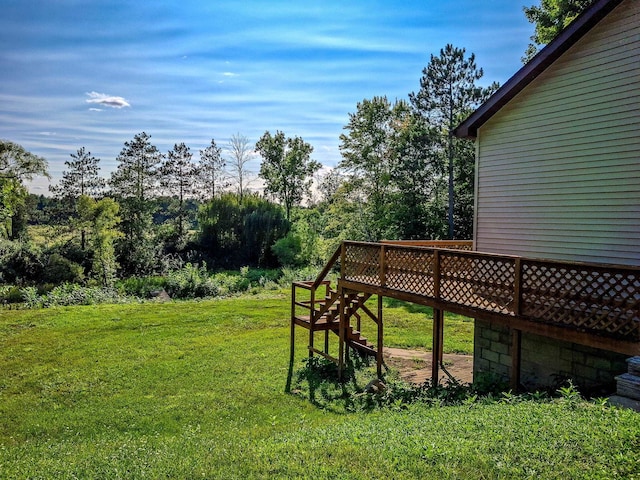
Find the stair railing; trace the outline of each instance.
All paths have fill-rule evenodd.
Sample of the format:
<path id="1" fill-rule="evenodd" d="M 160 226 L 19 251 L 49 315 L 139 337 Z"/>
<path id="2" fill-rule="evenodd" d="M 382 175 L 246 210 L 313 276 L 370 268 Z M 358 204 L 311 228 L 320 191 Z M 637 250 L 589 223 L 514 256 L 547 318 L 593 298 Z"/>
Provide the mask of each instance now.
<path id="1" fill-rule="evenodd" d="M 317 320 L 330 309 L 339 296 L 332 294 L 330 283 L 326 278 L 341 256 L 342 246 L 339 246 L 327 262 L 323 269 L 318 275 L 314 281 L 297 281 L 292 283 L 292 302 L 291 311 L 292 319 L 295 318 L 295 311 L 296 307 L 301 307 L 309 310 L 309 348 L 313 349 L 313 334 Z M 310 291 L 310 297 L 308 301 L 305 300 L 301 301 L 297 299 L 297 288 Z M 320 299 L 316 298 L 317 289 L 325 285 L 325 299 Z M 317 304 L 322 304 L 321 309 L 316 309 Z"/>

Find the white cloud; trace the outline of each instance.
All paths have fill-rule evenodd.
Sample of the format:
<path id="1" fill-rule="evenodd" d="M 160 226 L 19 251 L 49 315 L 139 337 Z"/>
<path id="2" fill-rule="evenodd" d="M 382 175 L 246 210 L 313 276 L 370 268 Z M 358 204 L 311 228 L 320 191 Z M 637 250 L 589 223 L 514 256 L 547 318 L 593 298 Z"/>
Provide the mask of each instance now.
<path id="1" fill-rule="evenodd" d="M 89 108 L 89 112 L 90 111 L 100 112 L 104 110 L 99 108 L 95 108 L 91 107 L 93 108 Z"/>
<path id="2" fill-rule="evenodd" d="M 237 76 L 237 74 L 232 72 L 225 72 L 224 71 L 223 76 L 228 77 L 232 77 Z"/>
<path id="3" fill-rule="evenodd" d="M 130 107 L 130 105 L 123 97 L 113 96 L 108 95 L 103 93 L 98 93 L 94 91 L 85 94 L 90 97 L 85 101 L 88 103 L 97 104 L 119 109 L 125 107 Z"/>

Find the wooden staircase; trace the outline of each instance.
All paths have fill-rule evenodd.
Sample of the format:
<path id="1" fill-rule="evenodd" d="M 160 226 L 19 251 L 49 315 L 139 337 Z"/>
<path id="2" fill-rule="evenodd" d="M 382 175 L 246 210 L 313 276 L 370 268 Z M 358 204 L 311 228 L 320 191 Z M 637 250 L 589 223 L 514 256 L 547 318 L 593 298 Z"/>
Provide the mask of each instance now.
<path id="1" fill-rule="evenodd" d="M 293 322 L 297 325 L 309 330 L 318 331 L 332 332 L 339 336 L 340 332 L 340 304 L 344 304 L 346 318 L 356 318 L 359 325 L 361 316 L 359 310 L 366 308 L 364 304 L 372 295 L 351 293 L 345 294 L 345 301 L 341 303 L 340 294 L 327 283 L 325 284 L 327 295 L 322 299 L 316 300 L 312 309 L 310 300 L 300 301 L 295 301 L 293 305 L 307 309 L 307 314 L 294 313 Z M 359 326 L 350 325 L 350 321 L 345 327 L 345 341 L 352 347 L 365 354 L 376 355 L 375 347 L 369 343 L 359 330 Z M 308 290 L 312 288 L 312 282 L 295 282 L 295 287 Z M 310 349 L 328 358 L 328 352 L 319 350 L 310 345 Z"/>
<path id="2" fill-rule="evenodd" d="M 334 288 L 326 277 L 339 260 L 341 251 L 339 247 L 315 281 L 301 281 L 292 283 L 291 328 L 291 362 L 293 362 L 295 340 L 295 327 L 299 326 L 309 330 L 309 340 L 308 344 L 309 356 L 318 354 L 337 363 L 341 371 L 344 364 L 344 358 L 350 348 L 362 354 L 376 357 L 378 366 L 378 375 L 381 375 L 382 361 L 382 349 L 377 346 L 382 344 L 382 323 L 381 314 L 375 315 L 366 304 L 373 294 L 354 291 L 341 288 L 339 284 Z M 361 334 L 361 321 L 364 313 L 378 325 L 378 338 L 377 345 L 370 342 Z M 330 333 L 337 335 L 340 340 L 337 358 L 329 353 L 329 339 Z M 315 332 L 324 332 L 324 348 L 320 349 L 315 346 Z"/>

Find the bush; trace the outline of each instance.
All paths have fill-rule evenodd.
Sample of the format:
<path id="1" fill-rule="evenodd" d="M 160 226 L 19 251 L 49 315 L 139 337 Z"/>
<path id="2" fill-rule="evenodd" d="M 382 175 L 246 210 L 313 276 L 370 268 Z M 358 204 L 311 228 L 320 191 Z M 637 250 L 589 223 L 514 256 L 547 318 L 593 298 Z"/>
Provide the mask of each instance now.
<path id="1" fill-rule="evenodd" d="M 280 264 L 287 267 L 296 267 L 301 265 L 302 261 L 301 256 L 302 250 L 300 237 L 291 232 L 289 232 L 286 236 L 276 241 L 272 248 L 273 253 L 275 254 Z"/>
<path id="2" fill-rule="evenodd" d="M 56 283 L 81 283 L 84 279 L 84 270 L 82 266 L 68 259 L 57 253 L 54 253 L 49 256 L 46 267 L 44 268 L 41 280 L 45 282 Z"/>
<path id="3" fill-rule="evenodd" d="M 41 251 L 33 243 L 22 240 L 11 241 L 0 239 L 0 282 L 19 284 L 24 284 L 41 277 L 44 269 L 44 264 Z"/>
<path id="4" fill-rule="evenodd" d="M 10 285 L 4 285 L 0 287 L 0 303 L 5 304 L 12 304 L 19 303 L 23 302 L 23 295 L 21 290 L 18 286 Z"/>
<path id="5" fill-rule="evenodd" d="M 165 283 L 165 289 L 172 298 L 187 298 L 210 297 L 217 296 L 220 290 L 218 285 L 208 272 L 205 263 L 201 267 L 187 262 L 183 268 L 169 273 L 166 278 Z"/>
<path id="6" fill-rule="evenodd" d="M 92 305 L 104 303 L 118 303 L 122 300 L 116 290 L 99 287 L 87 287 L 75 284 L 65 283 L 56 287 L 48 293 L 39 296 L 35 287 L 28 287 L 23 290 L 23 296 L 26 306 L 30 308 L 60 306 L 83 305 Z"/>
<path id="7" fill-rule="evenodd" d="M 140 298 L 149 298 L 153 292 L 157 291 L 166 287 L 166 278 L 159 276 L 151 276 L 147 277 L 130 277 L 119 282 L 117 289 L 123 294 L 127 296 L 132 296 Z"/>

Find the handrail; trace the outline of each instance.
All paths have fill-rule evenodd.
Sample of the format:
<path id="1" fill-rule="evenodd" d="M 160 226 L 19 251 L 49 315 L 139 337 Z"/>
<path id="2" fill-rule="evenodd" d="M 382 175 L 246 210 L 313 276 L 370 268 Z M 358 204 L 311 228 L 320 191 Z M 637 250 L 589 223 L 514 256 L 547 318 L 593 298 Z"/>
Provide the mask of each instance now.
<path id="1" fill-rule="evenodd" d="M 316 278 L 312 285 L 314 290 L 320 286 L 331 269 L 335 264 L 339 257 L 341 252 L 342 247 L 341 244 L 327 262 L 324 268 Z"/>
<path id="2" fill-rule="evenodd" d="M 382 240 L 381 243 L 392 245 L 425 247 L 466 250 L 473 250 L 473 240 Z"/>
<path id="3" fill-rule="evenodd" d="M 469 315 L 499 317 L 508 321 L 522 320 L 539 324 L 553 325 L 633 342 L 640 342 L 640 267 L 537 259 L 515 256 L 420 246 L 411 244 L 356 242 L 343 242 L 346 257 L 342 263 L 341 283 L 346 286 L 365 286 L 370 291 L 388 296 L 396 296 Z"/>

